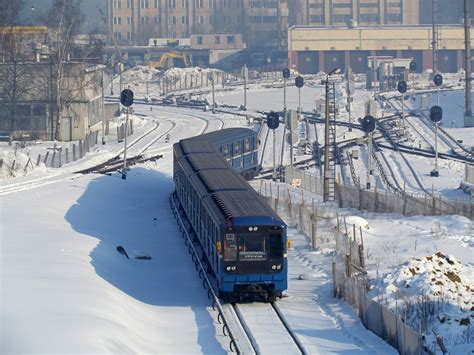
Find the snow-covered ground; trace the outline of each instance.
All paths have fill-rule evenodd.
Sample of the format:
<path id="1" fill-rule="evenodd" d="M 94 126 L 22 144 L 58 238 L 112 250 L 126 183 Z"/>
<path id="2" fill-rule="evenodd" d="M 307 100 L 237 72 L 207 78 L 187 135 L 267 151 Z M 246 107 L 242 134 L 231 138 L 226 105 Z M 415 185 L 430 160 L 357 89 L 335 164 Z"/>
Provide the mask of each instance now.
<path id="1" fill-rule="evenodd" d="M 225 127 L 246 126 L 246 118 L 228 114 L 214 115 L 193 110 L 135 105 L 135 111 L 145 122 L 136 135 L 144 134 L 159 122 L 159 128 L 136 145 L 135 152 L 151 143 L 148 154 L 163 153 L 165 157 L 154 163 L 146 163 L 131 168 L 126 181 L 118 176 L 74 175 L 70 172 L 120 153 L 121 146 L 112 142 L 99 146 L 84 159 L 59 169 L 44 169 L 34 174 L 2 181 L 0 188 L 0 239 L 0 353 L 89 353 L 108 352 L 119 353 L 229 353 L 228 342 L 208 301 L 168 206 L 168 197 L 172 190 L 172 143 L 182 138 Z M 437 252 L 463 264 L 455 264 L 464 287 L 463 294 L 455 297 L 457 304 L 473 302 L 474 228 L 471 220 L 460 216 L 412 217 L 341 210 L 326 206 L 326 211 L 364 218 L 370 227 L 364 230 L 364 243 L 369 274 L 374 282 L 373 296 L 393 303 L 410 277 L 410 290 L 416 295 L 428 290 L 461 288 L 456 281 L 447 282 L 442 276 L 431 285 L 428 271 L 437 266 L 428 264 Z M 288 231 L 294 247 L 289 251 L 289 287 L 286 298 L 278 302 L 289 323 L 311 353 L 392 353 L 396 351 L 363 327 L 354 311 L 342 301 L 332 298 L 331 262 L 333 255 L 330 248 L 311 250 L 308 238 L 294 227 Z M 460 344 L 469 326 L 459 325 L 459 307 L 448 314 L 443 312 L 444 323 L 436 324 L 448 347 L 456 353 L 473 351 L 474 339 Z M 250 87 L 248 101 L 249 110 L 282 109 L 282 90 Z M 304 110 L 313 110 L 315 99 L 322 98 L 322 87 L 317 85 L 301 90 Z M 371 93 L 359 89 L 355 96 L 353 117 L 364 116 L 364 102 Z M 242 90 L 219 95 L 219 101 L 241 104 Z M 61 177 L 47 184 L 20 188 L 28 180 L 48 179 L 54 174 Z M 295 109 L 298 101 L 296 88 L 288 88 L 288 106 Z M 266 150 L 264 158 L 265 166 L 272 163 L 271 148 Z M 130 260 L 116 251 L 118 245 L 125 247 Z M 155 138 L 170 130 L 170 142 Z M 361 176 L 365 176 L 363 157 L 357 168 Z M 149 254 L 152 260 L 137 260 L 134 255 Z M 337 131 L 339 138 L 349 134 L 344 127 Z M 404 272 L 417 267 L 421 270 L 414 275 Z M 283 132 L 279 129 L 277 143 L 283 139 Z M 322 137 L 322 127 L 317 126 L 318 137 Z M 408 175 L 407 168 L 400 166 L 400 171 Z M 454 272 L 447 264 L 444 273 Z M 8 194 L 1 192 L 10 186 Z"/>

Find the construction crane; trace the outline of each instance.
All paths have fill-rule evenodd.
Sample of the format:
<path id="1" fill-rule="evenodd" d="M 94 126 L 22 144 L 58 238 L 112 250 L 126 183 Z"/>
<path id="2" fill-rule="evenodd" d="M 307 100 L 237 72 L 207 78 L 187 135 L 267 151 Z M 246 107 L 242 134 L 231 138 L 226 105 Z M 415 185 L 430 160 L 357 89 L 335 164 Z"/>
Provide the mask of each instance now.
<path id="1" fill-rule="evenodd" d="M 110 39 L 111 39 L 113 45 L 117 56 L 117 59 L 122 63 L 126 63 L 127 61 L 121 53 L 115 39 L 111 30 L 107 23 L 107 20 L 101 8 L 99 7 L 97 7 L 99 11 L 101 17 L 107 29 L 108 34 Z"/>
<path id="2" fill-rule="evenodd" d="M 167 69 L 175 66 L 173 61 L 176 59 L 181 60 L 183 67 L 190 67 L 190 61 L 187 54 L 184 52 L 166 52 L 161 54 L 158 60 L 153 60 L 154 58 L 152 57 L 149 62 L 149 66 L 158 69 Z"/>

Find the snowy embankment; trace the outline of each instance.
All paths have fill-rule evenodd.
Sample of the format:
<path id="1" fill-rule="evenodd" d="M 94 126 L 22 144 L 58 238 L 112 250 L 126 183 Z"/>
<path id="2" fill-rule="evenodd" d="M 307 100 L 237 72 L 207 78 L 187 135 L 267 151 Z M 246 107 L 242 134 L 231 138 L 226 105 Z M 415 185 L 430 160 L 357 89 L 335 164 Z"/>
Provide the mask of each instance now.
<path id="1" fill-rule="evenodd" d="M 441 336 L 442 341 L 451 353 L 466 353 L 474 351 L 474 333 L 471 329 L 474 325 L 474 266 L 457 261 L 453 256 L 438 253 L 419 258 L 413 258 L 398 266 L 389 273 L 383 276 L 381 281 L 371 291 L 372 297 L 386 304 L 394 313 L 399 314 L 412 329 L 421 329 L 425 337 L 425 344 L 436 349 L 436 335 Z"/>

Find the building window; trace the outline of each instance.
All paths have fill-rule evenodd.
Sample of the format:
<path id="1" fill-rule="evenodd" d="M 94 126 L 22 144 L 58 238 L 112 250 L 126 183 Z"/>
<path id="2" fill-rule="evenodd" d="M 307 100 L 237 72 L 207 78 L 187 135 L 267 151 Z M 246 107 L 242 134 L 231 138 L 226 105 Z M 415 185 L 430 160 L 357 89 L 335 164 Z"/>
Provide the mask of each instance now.
<path id="1" fill-rule="evenodd" d="M 215 36 L 215 44 L 220 44 L 220 36 Z"/>
<path id="2" fill-rule="evenodd" d="M 119 0 L 114 0 L 113 3 L 113 8 L 116 9 L 120 9 L 121 7 L 121 1 Z"/>
<path id="3" fill-rule="evenodd" d="M 159 7 L 158 0 L 154 0 L 154 8 L 158 8 Z"/>
<path id="4" fill-rule="evenodd" d="M 149 6 L 149 0 L 141 0 L 141 8 L 148 8 Z"/>
<path id="5" fill-rule="evenodd" d="M 114 25 L 121 25 L 121 17 L 114 17 L 113 20 Z"/>
<path id="6" fill-rule="evenodd" d="M 203 16 L 199 16 L 197 19 L 198 24 L 203 24 L 203 19 L 204 17 Z"/>
<path id="7" fill-rule="evenodd" d="M 176 8 L 176 0 L 168 0 L 168 6 L 171 8 Z"/>
<path id="8" fill-rule="evenodd" d="M 203 8 L 203 0 L 195 0 L 195 4 L 197 5 L 194 5 L 198 8 Z"/>
<path id="9" fill-rule="evenodd" d="M 130 40 L 132 39 L 131 32 L 127 32 L 127 40 L 131 41 Z"/>
<path id="10" fill-rule="evenodd" d="M 188 23 L 187 18 L 187 16 L 182 16 L 182 24 L 187 24 Z"/>
<path id="11" fill-rule="evenodd" d="M 128 16 L 130 17 L 127 17 L 127 24 L 130 25 L 132 24 L 132 17 Z"/>
<path id="12" fill-rule="evenodd" d="M 235 44 L 235 36 L 227 36 L 227 43 L 230 44 Z"/>
<path id="13" fill-rule="evenodd" d="M 159 17 L 157 16 L 154 17 L 154 22 L 155 24 L 159 24 Z"/>
<path id="14" fill-rule="evenodd" d="M 198 45 L 202 45 L 203 43 L 203 37 L 201 36 L 197 36 L 197 43 Z"/>
<path id="15" fill-rule="evenodd" d="M 209 16 L 209 24 L 213 25 L 214 23 L 214 21 L 213 16 Z"/>
<path id="16" fill-rule="evenodd" d="M 127 8 L 130 8 L 131 6 L 131 0 L 127 0 Z"/>

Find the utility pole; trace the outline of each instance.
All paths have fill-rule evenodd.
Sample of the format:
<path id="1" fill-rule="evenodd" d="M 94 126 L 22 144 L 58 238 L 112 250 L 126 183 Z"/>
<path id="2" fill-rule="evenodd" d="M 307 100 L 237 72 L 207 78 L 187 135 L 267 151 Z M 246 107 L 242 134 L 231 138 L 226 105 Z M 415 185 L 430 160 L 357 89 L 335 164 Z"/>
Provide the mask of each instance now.
<path id="1" fill-rule="evenodd" d="M 438 11 L 437 4 L 437 0 L 432 0 L 432 46 L 433 68 L 433 73 L 436 73 L 438 69 L 437 47 L 437 38 L 438 34 L 437 31 L 437 15 Z"/>
<path id="2" fill-rule="evenodd" d="M 211 78 L 212 92 L 212 113 L 215 113 L 215 73 L 214 70 L 211 74 Z"/>
<path id="3" fill-rule="evenodd" d="M 471 49 L 470 26 L 471 26 L 470 15 L 469 0 L 464 0 L 464 21 L 465 43 L 465 76 L 466 83 L 465 94 L 465 117 L 464 119 L 465 127 L 470 127 L 474 126 L 474 122 L 472 116 L 472 92 L 471 94 L 472 84 L 471 73 L 472 69 L 471 64 Z"/>
<path id="4" fill-rule="evenodd" d="M 246 110 L 247 102 L 247 82 L 248 70 L 246 64 L 245 64 L 243 68 L 243 72 L 244 86 L 244 106 L 243 104 L 244 110 Z"/>
<path id="5" fill-rule="evenodd" d="M 104 72 L 105 68 L 106 67 L 102 68 L 102 86 L 101 90 L 102 98 L 102 145 L 105 145 L 105 83 Z"/>
<path id="6" fill-rule="evenodd" d="M 127 137 L 128 133 L 129 117 L 129 107 L 127 107 L 126 112 L 126 121 L 125 128 L 124 147 L 124 160 L 122 172 L 122 179 L 124 180 L 126 179 L 127 169 Z"/>
<path id="7" fill-rule="evenodd" d="M 325 202 L 329 200 L 329 177 L 327 176 L 329 172 L 329 152 L 330 148 L 329 143 L 329 123 L 330 125 L 329 118 L 329 76 L 327 74 L 325 82 L 325 143 L 324 173 L 323 196 L 323 201 Z"/>

